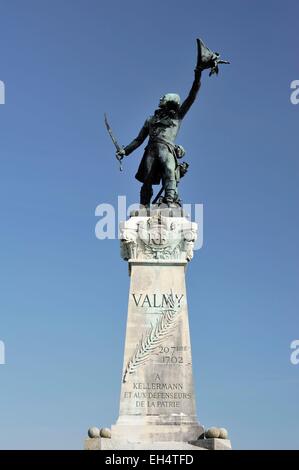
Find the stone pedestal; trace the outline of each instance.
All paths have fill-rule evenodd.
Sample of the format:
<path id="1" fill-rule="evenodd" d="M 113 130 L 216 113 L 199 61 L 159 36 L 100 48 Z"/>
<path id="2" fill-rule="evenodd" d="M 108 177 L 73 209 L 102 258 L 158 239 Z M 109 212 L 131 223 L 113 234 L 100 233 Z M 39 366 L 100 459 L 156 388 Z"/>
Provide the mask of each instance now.
<path id="1" fill-rule="evenodd" d="M 122 374 L 119 418 L 111 430 L 107 429 L 90 428 L 85 444 L 85 450 L 167 450 L 227 450 L 231 448 L 226 429 L 212 427 L 205 433 L 202 425 L 198 422 L 196 414 L 192 367 L 192 359 L 189 328 L 185 273 L 187 265 L 193 257 L 193 248 L 197 233 L 197 224 L 189 221 L 184 215 L 181 208 L 172 209 L 156 207 L 150 211 L 146 209 L 134 212 L 129 219 L 121 224 L 120 229 L 122 258 L 129 264 L 130 284 L 127 324 L 123 369 Z"/>
<path id="2" fill-rule="evenodd" d="M 131 280 L 130 285 L 126 336 L 122 379 L 119 417 L 116 424 L 111 428 L 112 440 L 118 448 L 144 442 L 151 443 L 166 442 L 186 443 L 197 440 L 203 432 L 203 427 L 198 423 L 196 415 L 192 368 L 192 359 L 189 330 L 185 275 L 186 266 L 193 256 L 193 246 L 196 236 L 197 225 L 184 217 L 176 217 L 157 209 L 151 216 L 136 215 L 120 225 L 122 257 L 128 261 Z"/>

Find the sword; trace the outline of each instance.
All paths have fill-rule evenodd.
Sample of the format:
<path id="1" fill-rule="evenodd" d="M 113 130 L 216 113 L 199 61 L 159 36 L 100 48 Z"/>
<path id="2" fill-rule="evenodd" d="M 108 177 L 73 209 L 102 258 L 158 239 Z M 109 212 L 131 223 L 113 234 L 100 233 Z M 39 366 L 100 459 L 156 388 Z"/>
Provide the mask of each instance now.
<path id="1" fill-rule="evenodd" d="M 124 150 L 122 146 L 119 145 L 114 135 L 110 125 L 109 124 L 106 113 L 104 115 L 104 119 L 105 125 L 112 141 L 118 153 Z M 122 157 L 120 156 L 116 153 L 116 157 L 119 162 L 120 166 L 120 171 L 123 171 L 122 164 Z"/>

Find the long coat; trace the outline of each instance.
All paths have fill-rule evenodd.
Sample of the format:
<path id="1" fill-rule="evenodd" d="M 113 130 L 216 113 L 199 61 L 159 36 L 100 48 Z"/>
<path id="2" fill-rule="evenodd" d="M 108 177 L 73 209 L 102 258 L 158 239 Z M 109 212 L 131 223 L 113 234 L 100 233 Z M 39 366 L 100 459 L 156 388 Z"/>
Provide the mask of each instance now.
<path id="1" fill-rule="evenodd" d="M 136 179 L 141 182 L 156 185 L 160 184 L 162 176 L 162 170 L 160 161 L 158 157 L 159 153 L 158 145 L 162 144 L 149 143 L 145 148 L 143 156 L 139 165 L 138 170 L 135 176 Z"/>
<path id="2" fill-rule="evenodd" d="M 162 177 L 162 167 L 163 163 L 159 157 L 162 151 L 169 151 L 169 157 L 173 158 L 176 163 L 175 144 L 168 141 L 162 141 L 159 136 L 161 130 L 166 130 L 172 128 L 177 128 L 176 134 L 180 126 L 181 121 L 189 110 L 195 99 L 200 86 L 200 79 L 201 73 L 195 69 L 195 77 L 189 93 L 187 97 L 181 105 L 175 110 L 168 110 L 159 108 L 154 115 L 149 117 L 145 122 L 137 137 L 128 145 L 124 149 L 127 156 L 141 145 L 149 135 L 149 141 L 146 147 L 137 172 L 135 176 L 137 180 L 143 183 L 159 185 Z"/>

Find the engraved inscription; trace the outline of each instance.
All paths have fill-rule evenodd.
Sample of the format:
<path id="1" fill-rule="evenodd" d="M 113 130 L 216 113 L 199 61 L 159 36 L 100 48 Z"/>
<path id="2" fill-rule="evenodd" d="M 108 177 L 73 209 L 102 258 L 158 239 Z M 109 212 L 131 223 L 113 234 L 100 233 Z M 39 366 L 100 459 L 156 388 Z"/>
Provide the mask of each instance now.
<path id="1" fill-rule="evenodd" d="M 134 400 L 137 408 L 178 408 L 181 406 L 181 400 L 190 400 L 193 394 L 184 392 L 182 383 L 154 383 L 132 382 L 132 390 L 124 392 L 123 398 L 126 399 Z"/>
<path id="2" fill-rule="evenodd" d="M 180 308 L 184 294 L 155 294 L 157 293 L 152 294 L 132 293 L 132 296 L 136 307 L 159 308 L 169 308 L 173 305 L 173 301 L 177 302 L 177 307 Z"/>

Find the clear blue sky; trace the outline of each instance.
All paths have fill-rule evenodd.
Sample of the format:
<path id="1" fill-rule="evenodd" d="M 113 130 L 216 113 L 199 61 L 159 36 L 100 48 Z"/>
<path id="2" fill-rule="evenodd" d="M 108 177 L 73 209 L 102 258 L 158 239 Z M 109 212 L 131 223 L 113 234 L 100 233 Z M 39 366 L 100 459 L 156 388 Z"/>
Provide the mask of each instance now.
<path id="1" fill-rule="evenodd" d="M 0 449 L 81 448 L 89 425 L 110 426 L 117 419 L 129 282 L 126 263 L 120 259 L 118 241 L 98 241 L 94 234 L 96 206 L 103 202 L 115 204 L 118 195 L 126 195 L 130 204 L 138 200 L 139 183 L 133 179 L 142 151 L 137 151 L 125 161 L 125 172 L 119 173 L 114 151 L 103 125 L 103 111 L 107 111 L 121 143 L 129 143 L 165 92 L 177 92 L 184 96 L 192 83 L 195 60 L 195 38 L 201 36 L 211 48 L 221 51 L 233 64 L 222 68 L 219 78 L 204 76 L 199 98 L 184 121 L 178 141 L 186 147 L 190 171 L 180 186 L 184 202 L 204 203 L 204 248 L 198 251 L 188 271 L 189 308 L 199 420 L 206 426 L 216 425 L 228 427 L 234 448 L 299 448 L 299 367 L 290 363 L 290 341 L 299 338 L 298 308 L 299 304 L 298 128 L 299 106 L 290 104 L 290 82 L 298 78 L 298 1 L 218 0 L 203 1 L 87 0 L 0 0 L 0 79 L 6 83 L 6 104 L 0 106 L 0 220 L 0 339 L 6 343 L 6 365 L 0 367 Z"/>

